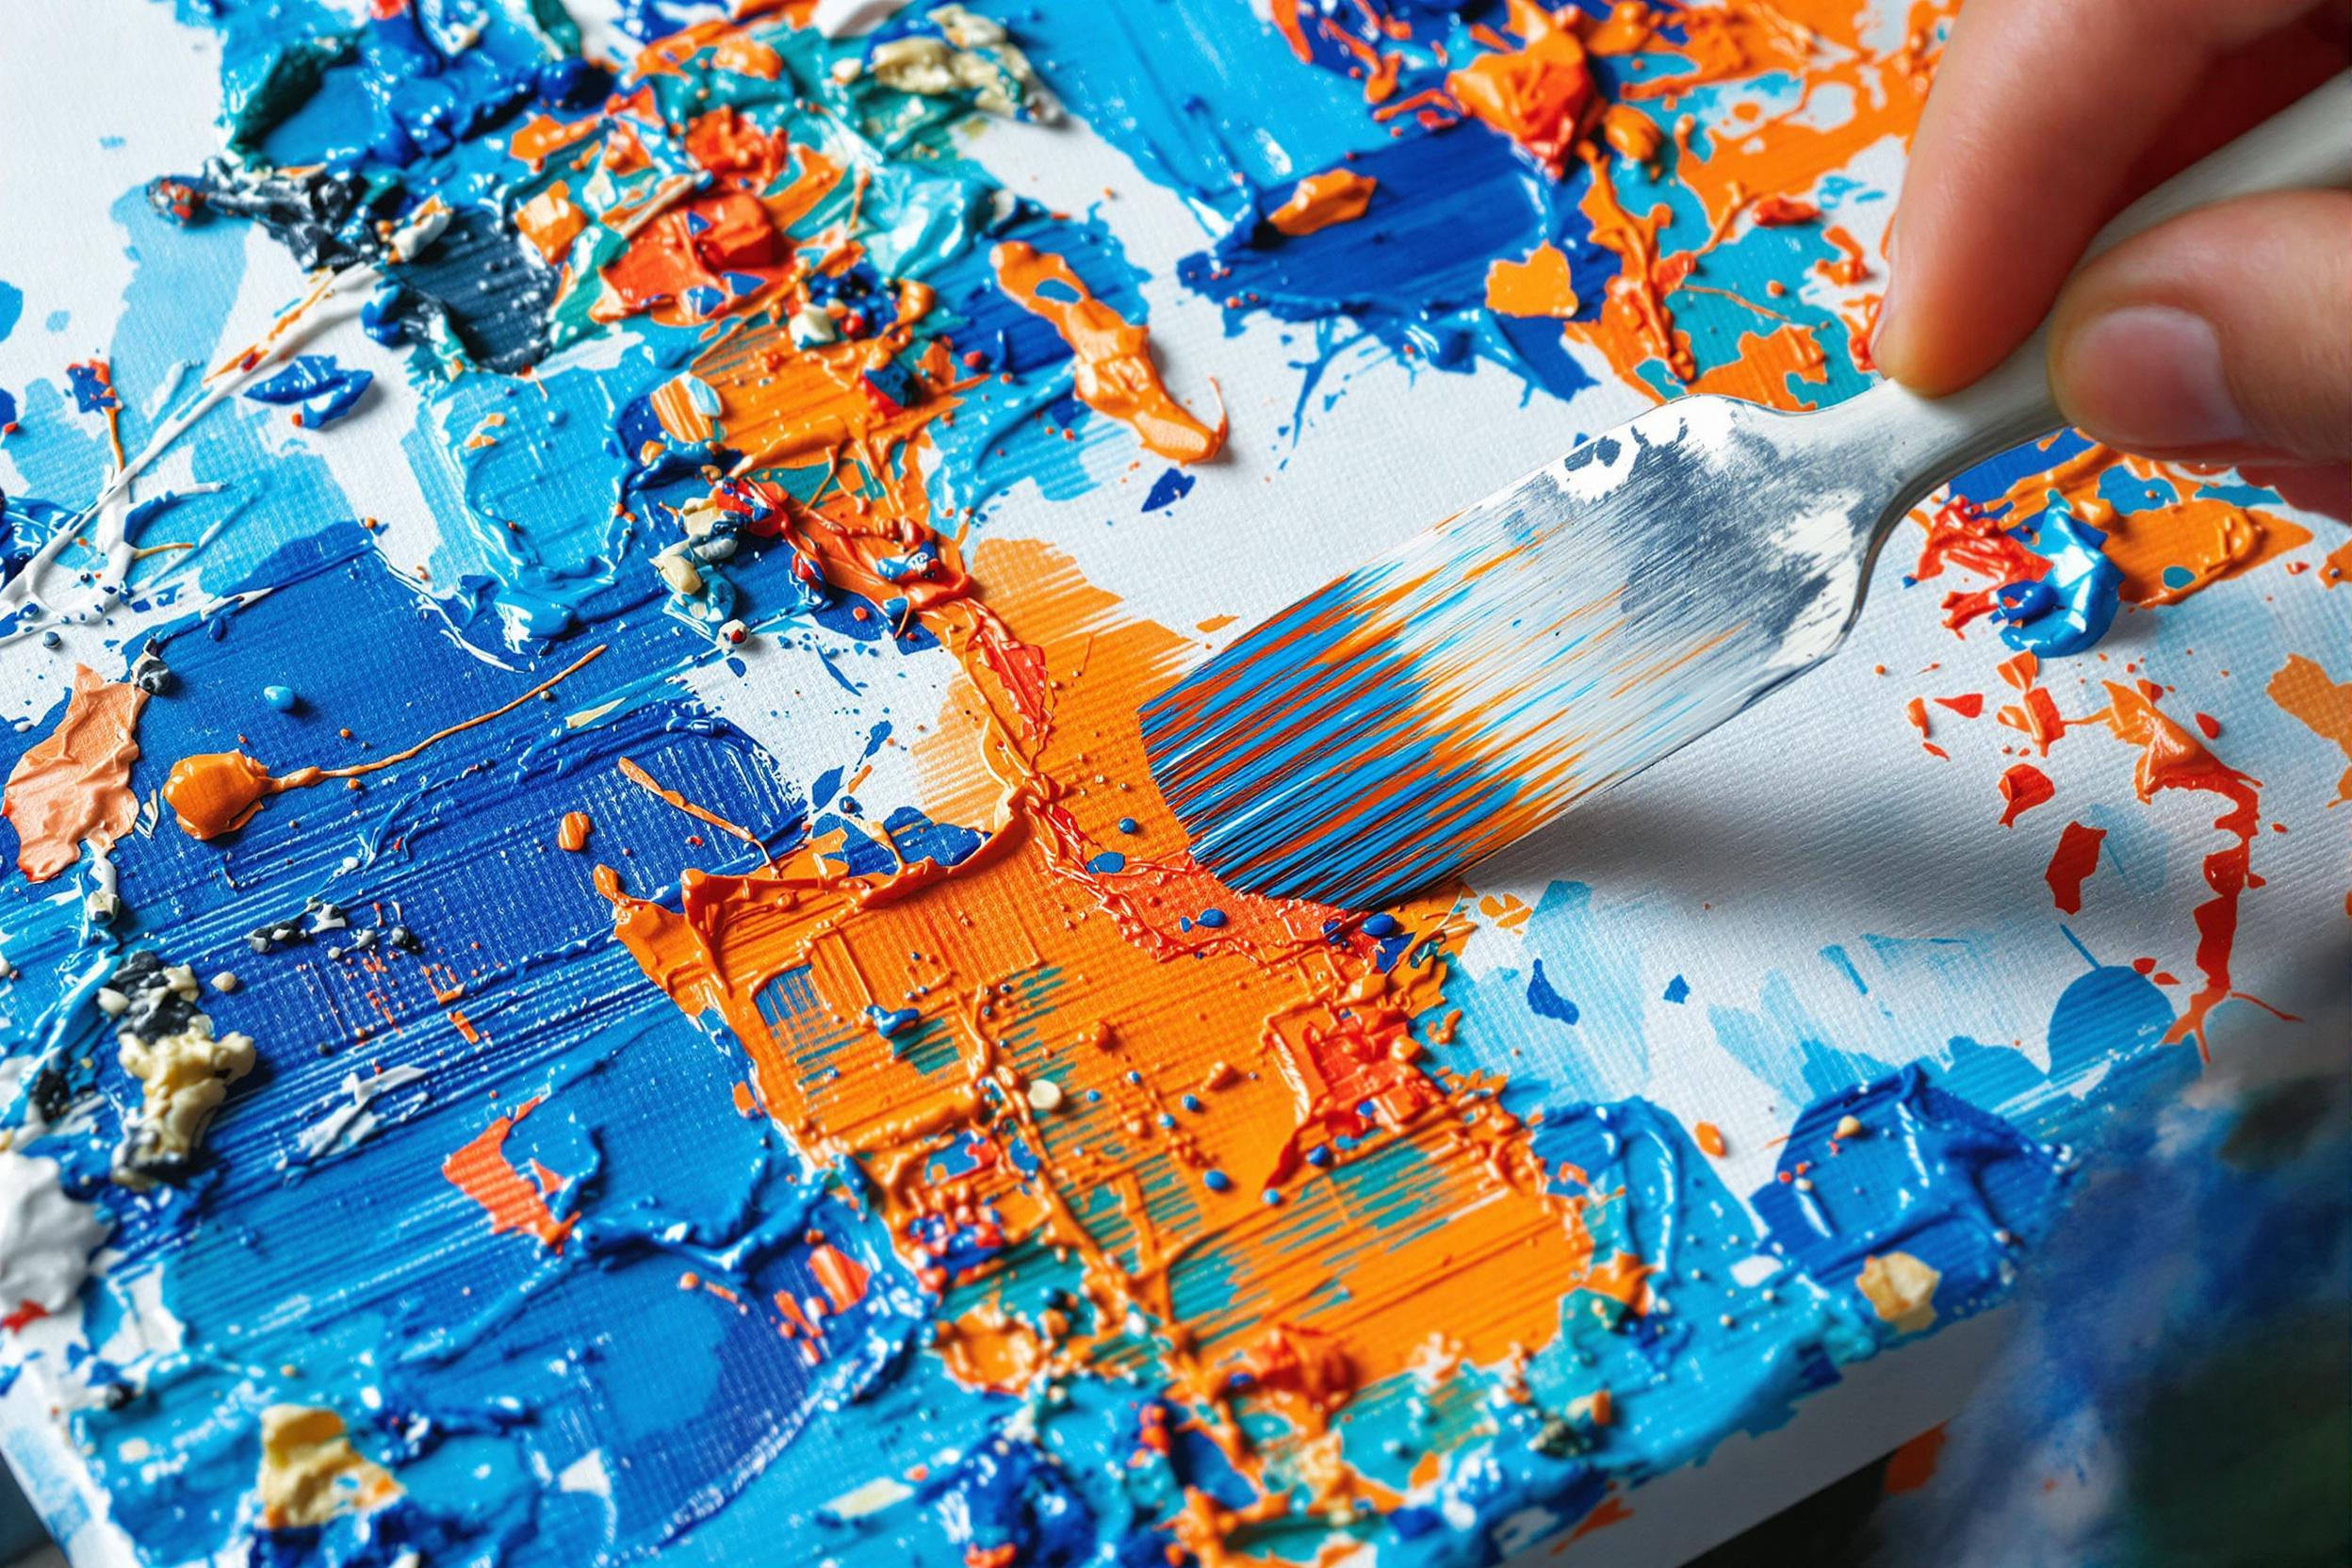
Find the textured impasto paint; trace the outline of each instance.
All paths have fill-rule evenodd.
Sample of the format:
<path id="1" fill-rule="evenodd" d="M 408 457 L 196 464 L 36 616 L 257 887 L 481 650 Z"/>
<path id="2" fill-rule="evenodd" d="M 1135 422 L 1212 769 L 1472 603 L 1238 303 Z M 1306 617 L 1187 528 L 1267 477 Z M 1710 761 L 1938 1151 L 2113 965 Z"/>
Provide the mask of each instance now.
<path id="1" fill-rule="evenodd" d="M 1419 467 L 1473 462 L 1483 407 L 1544 450 L 1686 389 L 1810 407 L 1866 386 L 1886 211 L 1951 12 L 1943 5 L 1099 4 L 629 6 L 585 34 L 559 7 L 221 5 L 145 19 L 158 81 L 218 55 L 218 139 L 174 141 L 106 196 L 133 248 L 117 320 L 45 327 L 55 269 L 0 292 L 11 874 L 0 886 L 0 1436 L 63 1535 L 147 1562 L 885 1562 L 915 1564 L 1468 1563 L 1635 1539 L 1652 1479 L 1696 1477 L 1735 1433 L 1773 1441 L 1867 1359 L 1905 1357 L 2032 1279 L 2071 1194 L 2110 1171 L 2213 1059 L 2342 1020 L 2296 946 L 2345 906 L 2341 563 L 2267 492 L 2058 438 L 1968 475 L 1917 519 L 1829 709 L 1767 707 L 1741 731 L 1818 779 L 1802 802 L 1740 795 L 1753 760 L 1577 845 L 1380 910 L 1248 896 L 1200 868 L 1147 772 L 1135 711 L 1240 623 L 1437 514 L 1385 516 Z M 1779 889 L 1824 861 L 1859 902 L 1795 906 Z M 136 106 L 93 97 L 65 130 L 109 137 Z"/>

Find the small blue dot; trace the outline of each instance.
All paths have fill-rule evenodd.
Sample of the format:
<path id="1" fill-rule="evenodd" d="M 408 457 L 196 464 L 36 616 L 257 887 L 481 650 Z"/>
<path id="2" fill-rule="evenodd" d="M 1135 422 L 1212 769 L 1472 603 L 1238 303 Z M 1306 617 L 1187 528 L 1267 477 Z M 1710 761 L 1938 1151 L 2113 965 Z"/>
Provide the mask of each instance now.
<path id="1" fill-rule="evenodd" d="M 1233 1184 L 1231 1180 L 1222 1170 L 1211 1169 L 1203 1176 L 1204 1184 L 1210 1190 L 1220 1193 L 1230 1190 Z"/>
<path id="2" fill-rule="evenodd" d="M 1125 1079 L 1130 1085 L 1138 1086 L 1143 1082 L 1140 1072 L 1130 1069 L 1125 1074 Z"/>
<path id="3" fill-rule="evenodd" d="M 1124 856 L 1115 851 L 1106 851 L 1094 856 L 1088 862 L 1088 869 L 1098 874 L 1114 874 L 1123 870 L 1125 863 Z"/>
<path id="4" fill-rule="evenodd" d="M 1211 907 L 1203 910 L 1198 918 L 1200 925 L 1211 929 L 1222 928 L 1227 923 L 1228 916 L 1220 908 Z"/>
<path id="5" fill-rule="evenodd" d="M 1187 1094 L 1182 1097 L 1181 1104 L 1184 1110 L 1198 1114 L 1203 1110 L 1203 1103 L 1198 1096 L 1193 1094 Z"/>
<path id="6" fill-rule="evenodd" d="M 1280 1206 L 1283 1200 L 1282 1195 L 1279 1190 L 1272 1188 L 1262 1189 L 1261 1196 L 1262 1202 L 1268 1206 Z"/>
<path id="7" fill-rule="evenodd" d="M 2178 564 L 2165 566 L 2160 577 L 2164 587 L 2176 591 L 2185 589 L 2194 584 L 2197 580 L 2195 572 L 2188 568 Z"/>
<path id="8" fill-rule="evenodd" d="M 1117 824 L 1118 830 L 1122 834 L 1131 835 L 1139 834 L 1141 830 L 1138 822 L 1131 817 L 1121 817 Z"/>
<path id="9" fill-rule="evenodd" d="M 1391 914 L 1380 912 L 1366 918 L 1363 923 L 1363 929 L 1368 935 L 1377 939 L 1385 939 L 1397 935 L 1403 927 Z"/>
<path id="10" fill-rule="evenodd" d="M 272 684 L 265 687 L 260 694 L 268 706 L 280 712 L 291 711 L 297 704 L 297 695 L 289 686 Z"/>
<path id="11" fill-rule="evenodd" d="M 1318 1146 L 1307 1152 L 1306 1159 L 1309 1164 L 1319 1168 L 1328 1168 L 1332 1164 L 1333 1157 L 1329 1148 L 1324 1146 Z"/>
<path id="12" fill-rule="evenodd" d="M 1173 1129 L 1177 1124 L 1172 1114 L 1163 1112 L 1158 1115 L 1159 1125 L 1165 1129 Z"/>

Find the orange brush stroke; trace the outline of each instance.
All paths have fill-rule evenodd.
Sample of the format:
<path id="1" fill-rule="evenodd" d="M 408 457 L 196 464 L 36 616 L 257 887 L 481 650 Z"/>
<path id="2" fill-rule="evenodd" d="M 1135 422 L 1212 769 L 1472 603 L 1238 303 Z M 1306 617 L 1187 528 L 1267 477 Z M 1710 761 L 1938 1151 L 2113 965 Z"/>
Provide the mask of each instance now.
<path id="1" fill-rule="evenodd" d="M 55 730 L 22 755 L 9 774 L 1 808 L 19 835 L 17 865 L 34 884 L 48 881 L 76 862 L 84 841 L 106 848 L 129 832 L 137 818 L 138 802 L 126 780 L 140 753 L 135 730 L 148 694 L 135 685 L 105 681 L 88 667 L 77 664 L 66 709 Z"/>

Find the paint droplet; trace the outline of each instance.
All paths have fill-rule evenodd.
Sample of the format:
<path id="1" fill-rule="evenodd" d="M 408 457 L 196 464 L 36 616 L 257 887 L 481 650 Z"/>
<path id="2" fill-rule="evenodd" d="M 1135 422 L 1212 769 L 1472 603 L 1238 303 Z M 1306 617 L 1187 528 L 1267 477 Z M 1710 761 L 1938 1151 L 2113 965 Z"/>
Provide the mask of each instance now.
<path id="1" fill-rule="evenodd" d="M 1125 863 L 1124 856 L 1117 852 L 1106 851 L 1097 855 L 1088 861 L 1088 870 L 1098 874 L 1114 874 L 1123 870 Z"/>
<path id="2" fill-rule="evenodd" d="M 1867 1130 L 1865 1124 L 1855 1116 L 1849 1114 L 1842 1117 L 1834 1130 L 1834 1136 L 1842 1141 L 1863 1136 Z"/>
<path id="3" fill-rule="evenodd" d="M 1203 1177 L 1204 1184 L 1211 1191 L 1222 1193 L 1230 1190 L 1233 1184 L 1231 1179 L 1222 1170 L 1211 1169 Z"/>
<path id="4" fill-rule="evenodd" d="M 1272 1188 L 1266 1188 L 1261 1191 L 1261 1201 L 1268 1206 L 1280 1206 L 1283 1200 L 1282 1195 L 1279 1190 Z"/>
<path id="5" fill-rule="evenodd" d="M 1222 928 L 1227 923 L 1228 916 L 1220 908 L 1211 907 L 1202 910 L 1199 917 L 1199 923 L 1204 927 L 1212 929 Z"/>
<path id="6" fill-rule="evenodd" d="M 867 1014 L 869 1021 L 880 1035 L 886 1038 L 894 1039 L 909 1031 L 920 1021 L 920 1012 L 915 1008 L 887 1009 L 876 1004 L 868 1006 Z"/>
<path id="7" fill-rule="evenodd" d="M 564 851 L 578 853 L 584 849 L 593 828 L 592 819 L 584 812 L 571 811 L 564 814 L 560 821 L 557 838 L 558 846 Z"/>
<path id="8" fill-rule="evenodd" d="M 281 684 L 274 684 L 264 687 L 261 694 L 264 701 L 270 708 L 281 712 L 291 711 L 297 705 L 297 695 L 291 688 Z"/>
<path id="9" fill-rule="evenodd" d="M 1121 817 L 1117 824 L 1118 831 L 1123 834 L 1130 835 L 1139 834 L 1141 830 L 1138 823 L 1133 817 Z"/>
<path id="10" fill-rule="evenodd" d="M 235 992 L 239 987 L 238 978 L 234 972 L 223 971 L 210 976 L 209 984 L 214 990 L 223 993 Z"/>
<path id="11" fill-rule="evenodd" d="M 1049 1113 L 1059 1108 L 1064 1101 L 1063 1091 L 1057 1083 L 1048 1078 L 1040 1078 L 1031 1081 L 1026 1092 L 1027 1102 L 1033 1110 L 1041 1113 Z"/>
<path id="12" fill-rule="evenodd" d="M 1377 939 L 1386 939 L 1398 935 L 1402 928 L 1394 916 L 1381 911 L 1366 918 L 1363 923 L 1363 930 L 1368 935 Z"/>
<path id="13" fill-rule="evenodd" d="M 1727 1153 L 1727 1144 L 1720 1129 L 1713 1122 L 1702 1121 L 1695 1124 L 1693 1134 L 1701 1149 L 1708 1155 L 1720 1158 Z"/>

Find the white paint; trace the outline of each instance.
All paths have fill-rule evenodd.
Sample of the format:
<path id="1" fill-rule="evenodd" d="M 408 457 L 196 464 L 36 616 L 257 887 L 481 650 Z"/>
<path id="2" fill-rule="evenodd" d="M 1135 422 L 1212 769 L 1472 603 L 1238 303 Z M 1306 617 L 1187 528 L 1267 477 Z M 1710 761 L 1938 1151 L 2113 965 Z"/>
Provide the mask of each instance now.
<path id="1" fill-rule="evenodd" d="M 370 1137 L 382 1123 L 371 1108 L 373 1101 L 388 1091 L 422 1081 L 427 1075 L 422 1069 L 403 1064 L 364 1076 L 356 1071 L 347 1073 L 341 1088 L 350 1099 L 298 1133 L 296 1144 L 304 1162 L 313 1162 L 330 1154 L 346 1152 Z"/>
<path id="2" fill-rule="evenodd" d="M 907 0 L 816 0 L 808 24 L 829 41 L 860 35 L 871 30 L 904 8 Z"/>
<path id="3" fill-rule="evenodd" d="M 857 1519 L 878 1512 L 914 1496 L 913 1489 L 892 1477 L 879 1477 L 850 1490 L 824 1505 L 822 1511 L 843 1520 Z"/>
<path id="4" fill-rule="evenodd" d="M 591 1450 L 566 1466 L 557 1477 L 557 1488 L 564 1493 L 587 1494 L 609 1499 L 612 1494 L 612 1483 L 601 1448 Z"/>
<path id="5" fill-rule="evenodd" d="M 90 1257 L 111 1229 L 92 1205 L 73 1199 L 62 1190 L 59 1166 L 52 1159 L 0 1150 L 0 1316 L 28 1303 L 50 1315 L 67 1310 L 90 1272 Z"/>

